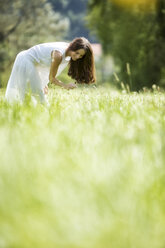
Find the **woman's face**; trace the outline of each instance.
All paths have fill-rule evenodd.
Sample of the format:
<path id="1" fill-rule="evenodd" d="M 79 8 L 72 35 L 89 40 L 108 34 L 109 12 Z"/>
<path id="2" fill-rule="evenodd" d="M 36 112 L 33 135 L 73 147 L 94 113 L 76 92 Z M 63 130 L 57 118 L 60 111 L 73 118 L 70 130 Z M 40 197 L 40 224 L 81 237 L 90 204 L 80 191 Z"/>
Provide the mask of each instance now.
<path id="1" fill-rule="evenodd" d="M 85 55 L 85 50 L 83 49 L 79 49 L 75 51 L 71 51 L 71 57 L 73 61 L 75 61 L 81 58 Z"/>

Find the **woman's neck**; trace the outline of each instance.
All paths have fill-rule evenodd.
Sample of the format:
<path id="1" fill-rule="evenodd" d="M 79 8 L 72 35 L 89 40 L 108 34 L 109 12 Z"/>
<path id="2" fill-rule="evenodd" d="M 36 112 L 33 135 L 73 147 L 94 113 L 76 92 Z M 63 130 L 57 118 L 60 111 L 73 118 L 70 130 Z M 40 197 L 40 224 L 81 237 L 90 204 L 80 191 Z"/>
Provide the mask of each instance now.
<path id="1" fill-rule="evenodd" d="M 65 54 L 66 58 L 67 56 L 71 56 L 71 51 L 70 50 L 66 50 Z"/>

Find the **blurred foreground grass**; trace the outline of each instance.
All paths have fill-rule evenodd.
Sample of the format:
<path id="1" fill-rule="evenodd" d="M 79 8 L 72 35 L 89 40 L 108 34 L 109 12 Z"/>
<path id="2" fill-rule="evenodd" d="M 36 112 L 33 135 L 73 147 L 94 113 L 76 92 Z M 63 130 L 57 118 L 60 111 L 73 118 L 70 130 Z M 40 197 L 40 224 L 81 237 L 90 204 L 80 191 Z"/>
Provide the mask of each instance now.
<path id="1" fill-rule="evenodd" d="M 49 92 L 50 108 L 40 105 L 33 107 L 29 101 L 26 105 L 18 105 L 10 106 L 3 100 L 4 92 L 0 93 L 0 248 L 148 248 L 165 248 L 165 133 L 165 94 L 160 92 L 137 94 L 124 94 L 99 87 L 95 89 L 80 88 L 72 91 L 68 91 L 57 88 Z"/>

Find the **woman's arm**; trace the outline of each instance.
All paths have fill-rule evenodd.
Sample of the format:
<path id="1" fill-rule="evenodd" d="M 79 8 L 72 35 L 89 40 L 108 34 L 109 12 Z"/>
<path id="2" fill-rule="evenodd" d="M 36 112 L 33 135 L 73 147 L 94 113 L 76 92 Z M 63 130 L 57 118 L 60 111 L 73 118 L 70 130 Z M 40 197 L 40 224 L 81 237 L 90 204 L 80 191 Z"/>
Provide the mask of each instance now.
<path id="1" fill-rule="evenodd" d="M 51 55 L 51 63 L 49 75 L 49 80 L 50 82 L 60 86 L 63 87 L 64 87 L 64 83 L 60 82 L 57 78 L 56 80 L 56 76 L 58 69 L 58 68 L 62 60 L 62 54 L 61 56 L 60 52 L 56 51 L 53 51 Z"/>
<path id="2" fill-rule="evenodd" d="M 50 83 L 52 83 L 62 87 L 66 89 L 72 89 L 76 87 L 76 85 L 72 84 L 65 84 L 56 78 L 56 73 L 57 75 L 58 68 L 62 60 L 62 56 L 61 53 L 55 50 L 54 50 L 51 55 L 52 60 L 51 61 L 50 71 L 49 75 L 49 79 Z"/>

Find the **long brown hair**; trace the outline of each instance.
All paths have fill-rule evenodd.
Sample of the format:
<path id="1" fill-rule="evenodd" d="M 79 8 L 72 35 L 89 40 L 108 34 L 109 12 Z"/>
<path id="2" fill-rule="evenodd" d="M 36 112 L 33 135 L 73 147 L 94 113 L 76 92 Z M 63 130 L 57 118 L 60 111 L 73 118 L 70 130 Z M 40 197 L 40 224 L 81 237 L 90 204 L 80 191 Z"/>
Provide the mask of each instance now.
<path id="1" fill-rule="evenodd" d="M 80 49 L 84 49 L 85 51 L 85 55 L 81 58 L 75 61 L 72 60 L 72 58 L 70 59 L 69 66 L 68 75 L 72 77 L 71 78 L 75 79 L 78 83 L 84 83 L 88 84 L 93 83 L 96 81 L 95 72 L 94 57 L 92 48 L 90 43 L 87 39 L 83 37 L 78 37 L 80 38 L 76 38 L 72 41 L 67 49 L 67 51 L 75 51 Z"/>

